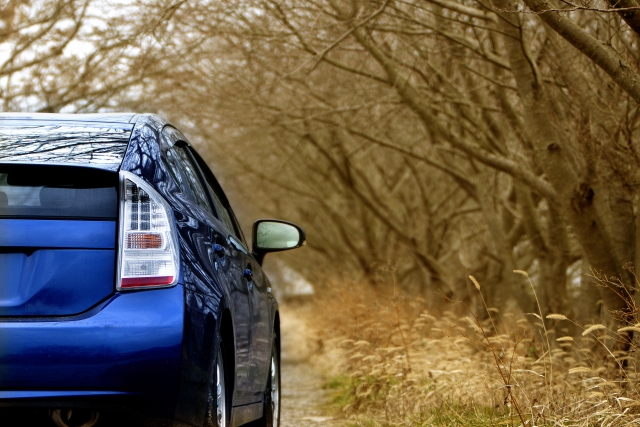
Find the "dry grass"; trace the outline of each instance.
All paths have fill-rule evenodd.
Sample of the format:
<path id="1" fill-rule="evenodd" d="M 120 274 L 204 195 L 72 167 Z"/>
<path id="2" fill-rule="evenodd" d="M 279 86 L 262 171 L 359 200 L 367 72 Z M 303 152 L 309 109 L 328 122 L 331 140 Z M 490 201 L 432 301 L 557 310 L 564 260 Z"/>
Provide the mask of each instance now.
<path id="1" fill-rule="evenodd" d="M 334 391 L 334 402 L 350 426 L 478 426 L 501 425 L 552 426 L 617 426 L 640 425 L 640 397 L 634 344 L 629 351 L 614 351 L 630 329 L 610 330 L 604 325 L 578 325 L 578 331 L 573 337 L 563 334 L 571 320 L 560 314 L 550 316 L 545 330 L 538 315 L 516 315 L 491 309 L 480 318 L 459 305 L 438 314 L 426 310 L 426 301 L 397 294 L 376 293 L 366 286 L 343 284 L 324 295 L 314 315 L 317 337 L 334 378 L 326 385 Z M 626 327 L 640 330 L 636 322 Z"/>

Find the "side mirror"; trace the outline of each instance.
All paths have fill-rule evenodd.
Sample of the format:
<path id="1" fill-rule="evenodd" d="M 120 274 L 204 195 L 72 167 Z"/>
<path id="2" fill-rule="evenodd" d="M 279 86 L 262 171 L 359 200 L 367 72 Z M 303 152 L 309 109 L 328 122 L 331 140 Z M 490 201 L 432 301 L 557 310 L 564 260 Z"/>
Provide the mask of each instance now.
<path id="1" fill-rule="evenodd" d="M 303 246 L 306 241 L 306 235 L 303 229 L 295 224 L 286 221 L 267 219 L 262 219 L 254 222 L 252 233 L 252 246 L 253 252 L 257 259 L 261 264 L 266 253 L 282 251 L 297 248 Z"/>

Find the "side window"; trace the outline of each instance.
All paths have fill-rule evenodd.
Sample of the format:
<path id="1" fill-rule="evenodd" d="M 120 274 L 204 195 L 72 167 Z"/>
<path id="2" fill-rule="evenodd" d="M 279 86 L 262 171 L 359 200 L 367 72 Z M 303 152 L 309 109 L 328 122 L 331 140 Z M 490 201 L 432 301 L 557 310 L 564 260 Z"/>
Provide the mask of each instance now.
<path id="1" fill-rule="evenodd" d="M 192 155 L 196 160 L 204 176 L 207 183 L 207 187 L 211 195 L 211 199 L 215 205 L 216 212 L 218 213 L 218 217 L 225 225 L 234 236 L 244 243 L 244 241 L 240 227 L 237 223 L 226 198 L 220 186 L 210 170 L 204 161 L 195 151 L 191 150 Z"/>
<path id="2" fill-rule="evenodd" d="M 168 150 L 166 153 L 166 157 L 168 162 L 169 170 L 173 178 L 180 188 L 182 193 L 188 196 L 191 200 L 195 202 L 195 197 L 188 183 L 187 179 L 173 150 Z"/>
<path id="3" fill-rule="evenodd" d="M 206 193 L 198 177 L 197 166 L 193 163 L 184 147 L 179 145 L 175 145 L 166 152 L 170 170 L 173 176 L 183 192 L 188 195 L 199 205 L 207 211 L 212 212 Z"/>
<path id="4" fill-rule="evenodd" d="M 219 197 L 216 193 L 211 187 L 208 182 L 207 186 L 212 196 L 213 201 L 220 220 L 224 223 L 228 230 L 236 234 L 234 224 L 228 212 L 221 202 Z"/>

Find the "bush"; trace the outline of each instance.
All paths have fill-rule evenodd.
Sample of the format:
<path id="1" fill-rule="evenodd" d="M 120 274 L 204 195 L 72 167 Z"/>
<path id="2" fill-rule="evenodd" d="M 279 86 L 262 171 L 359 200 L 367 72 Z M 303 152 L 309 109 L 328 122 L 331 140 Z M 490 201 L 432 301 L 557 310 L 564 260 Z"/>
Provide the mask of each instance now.
<path id="1" fill-rule="evenodd" d="M 395 291 L 390 295 L 374 291 L 366 285 L 344 284 L 324 294 L 318 303 L 313 324 L 318 325 L 316 333 L 325 357 L 330 360 L 334 377 L 326 385 L 334 395 L 334 404 L 341 409 L 344 416 L 353 426 L 512 425 L 566 425 L 577 426 L 602 425 L 619 426 L 636 423 L 640 400 L 635 346 L 629 332 L 640 331 L 640 326 L 632 315 L 622 327 L 613 329 L 603 324 L 576 325 L 562 314 L 548 315 L 544 326 L 540 314 L 503 313 L 488 307 L 483 319 L 459 304 L 441 313 L 427 311 L 427 301 L 407 296 Z M 620 343 L 626 343 L 627 350 L 620 350 Z M 573 335 L 566 335 L 570 330 L 579 331 Z"/>

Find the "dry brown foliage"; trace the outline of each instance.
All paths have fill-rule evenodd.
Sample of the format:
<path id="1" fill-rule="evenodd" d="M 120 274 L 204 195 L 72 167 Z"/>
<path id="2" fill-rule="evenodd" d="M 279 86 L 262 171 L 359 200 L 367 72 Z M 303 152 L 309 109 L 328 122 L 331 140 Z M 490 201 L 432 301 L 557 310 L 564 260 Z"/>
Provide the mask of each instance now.
<path id="1" fill-rule="evenodd" d="M 341 284 L 332 287 L 318 302 L 313 324 L 318 325 L 316 332 L 325 358 L 330 361 L 336 381 L 330 385 L 337 388 L 337 402 L 346 417 L 357 425 L 446 425 L 450 422 L 461 425 L 498 425 L 627 425 L 636 423 L 640 406 L 636 350 L 634 342 L 628 351 L 613 351 L 628 331 L 640 330 L 640 324 L 627 325 L 620 330 L 610 330 L 604 325 L 572 325 L 572 320 L 561 314 L 552 314 L 547 317 L 554 324 L 545 331 L 539 315 L 533 313 L 503 312 L 490 308 L 480 317 L 459 304 L 441 313 L 426 311 L 427 301 L 396 292 L 391 293 L 373 292 L 371 288 L 357 283 Z"/>

